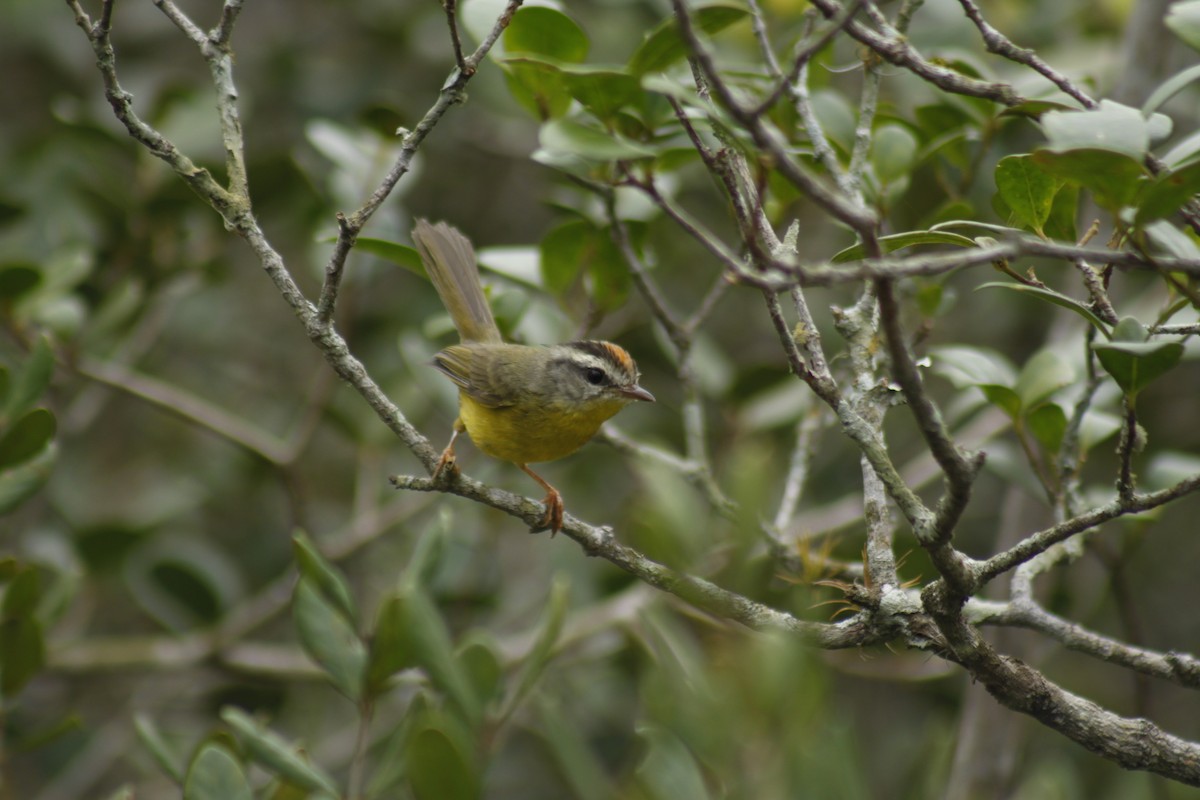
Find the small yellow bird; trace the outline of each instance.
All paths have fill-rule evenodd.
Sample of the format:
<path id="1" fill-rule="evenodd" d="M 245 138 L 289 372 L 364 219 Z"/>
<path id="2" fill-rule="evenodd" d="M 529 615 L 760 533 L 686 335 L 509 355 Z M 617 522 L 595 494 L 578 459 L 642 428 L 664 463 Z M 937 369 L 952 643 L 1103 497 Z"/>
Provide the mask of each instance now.
<path id="1" fill-rule="evenodd" d="M 564 511 L 560 493 L 527 465 L 559 459 L 573 453 L 593 437 L 602 423 L 633 401 L 654 401 L 653 395 L 638 384 L 639 373 L 633 358 L 620 346 L 604 341 L 576 341 L 544 347 L 504 343 L 482 290 L 474 252 L 469 240 L 450 225 L 417 220 L 412 236 L 427 273 L 459 333 L 462 344 L 449 346 L 436 354 L 432 364 L 459 387 L 459 414 L 450 440 L 434 470 L 435 481 L 454 466 L 454 443 L 464 430 L 483 453 L 516 465 L 546 490 L 545 513 L 537 529 L 557 532 L 562 528 Z"/>

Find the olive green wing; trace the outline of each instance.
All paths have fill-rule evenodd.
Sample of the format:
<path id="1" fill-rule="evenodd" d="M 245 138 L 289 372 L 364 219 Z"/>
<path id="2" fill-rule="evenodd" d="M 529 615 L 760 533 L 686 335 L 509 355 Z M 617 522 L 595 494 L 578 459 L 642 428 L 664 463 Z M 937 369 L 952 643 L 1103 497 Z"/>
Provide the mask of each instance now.
<path id="1" fill-rule="evenodd" d="M 497 408 L 513 405 L 513 401 L 491 384 L 484 358 L 480 354 L 481 348 L 468 345 L 452 345 L 435 354 L 432 365 L 455 383 L 462 392 L 486 407 Z"/>

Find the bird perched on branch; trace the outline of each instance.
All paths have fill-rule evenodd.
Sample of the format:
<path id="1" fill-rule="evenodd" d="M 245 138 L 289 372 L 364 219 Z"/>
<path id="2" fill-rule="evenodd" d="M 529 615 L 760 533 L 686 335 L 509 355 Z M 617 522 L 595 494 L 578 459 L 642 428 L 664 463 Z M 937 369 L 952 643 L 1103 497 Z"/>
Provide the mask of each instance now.
<path id="1" fill-rule="evenodd" d="M 517 465 L 545 490 L 545 513 L 536 530 L 551 529 L 552 535 L 562 528 L 564 512 L 561 494 L 527 465 L 566 457 L 594 437 L 601 424 L 633 401 L 654 402 L 654 396 L 638 384 L 639 372 L 630 354 L 618 345 L 604 341 L 584 340 L 549 346 L 532 346 L 503 342 L 481 286 L 474 251 L 468 239 L 450 225 L 417 220 L 413 235 L 414 243 L 429 276 L 460 335 L 461 342 L 437 352 L 432 364 L 459 387 L 459 412 L 450 441 L 436 465 L 433 479 L 438 480 L 455 467 L 454 443 L 459 434 L 465 431 L 482 453 Z"/>

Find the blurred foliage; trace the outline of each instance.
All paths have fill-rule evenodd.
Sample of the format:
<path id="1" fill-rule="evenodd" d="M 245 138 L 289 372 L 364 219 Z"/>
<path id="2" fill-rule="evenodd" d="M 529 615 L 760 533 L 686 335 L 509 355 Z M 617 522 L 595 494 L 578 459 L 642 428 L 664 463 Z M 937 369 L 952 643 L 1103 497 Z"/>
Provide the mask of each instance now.
<path id="1" fill-rule="evenodd" d="M 0 14 L 0 59 L 9 93 L 0 145 L 0 575 L 0 798 L 330 798 L 358 780 L 367 797 L 674 798 L 927 797 L 941 794 L 969 716 L 965 678 L 904 653 L 826 654 L 699 616 L 583 555 L 568 539 L 528 538 L 513 519 L 449 496 L 396 496 L 385 476 L 417 468 L 359 398 L 337 383 L 247 251 L 172 173 L 132 143 L 110 115 L 90 51 L 65 4 L 10 0 Z M 661 4 L 612 0 L 522 8 L 471 86 L 469 101 L 444 119 L 350 261 L 337 324 L 380 385 L 420 429 L 439 443 L 453 421 L 453 389 L 425 366 L 452 329 L 405 242 L 414 215 L 450 220 L 476 241 L 500 327 L 515 340 L 543 343 L 583 335 L 619 339 L 636 357 L 659 405 L 623 414 L 617 427 L 634 440 L 678 452 L 685 444 L 673 351 L 645 308 L 614 244 L 600 184 L 674 309 L 695 309 L 721 275 L 710 254 L 622 179 L 624 169 L 646 177 L 708 229 L 733 240 L 737 231 L 670 105 L 678 102 L 707 144 L 744 151 L 766 191 L 764 210 L 781 229 L 799 219 L 803 259 L 839 263 L 862 257 L 852 236 L 776 175 L 741 129 L 694 93 L 679 31 Z M 986 56 L 956 3 L 927 2 L 909 33 L 914 44 L 960 74 L 1014 82 L 1044 104 L 1011 111 L 888 71 L 861 188 L 886 220 L 887 250 L 976 248 L 983 237 L 1019 229 L 1072 244 L 1090 220 L 1152 252 L 1197 258 L 1197 241 L 1169 222 L 1200 186 L 1194 69 L 1151 75 L 1156 92 L 1080 113 L 1012 63 Z M 956 425 L 993 406 L 1008 420 L 958 534 L 966 552 L 993 553 L 1013 530 L 1044 527 L 1064 442 L 1077 435 L 1088 487 L 1111 488 L 1123 401 L 1135 404 L 1149 444 L 1138 460 L 1147 485 L 1162 486 L 1198 470 L 1194 399 L 1200 392 L 1195 343 L 1150 338 L 1150 326 L 1194 319 L 1198 286 L 1184 275 L 1112 274 L 1131 319 L 1100 319 L 1064 268 L 1021 275 L 1000 264 L 1002 293 L 967 269 L 904 286 L 937 396 Z M 453 65 L 439 4 L 293 2 L 287 12 L 248 3 L 233 37 L 255 211 L 311 298 L 316 296 L 339 212 L 357 208 L 397 155 L 396 128 L 415 126 Z M 809 619 L 830 619 L 838 593 L 778 572 L 757 538 L 758 519 L 778 504 L 795 437 L 813 414 L 811 400 L 789 375 L 757 293 L 728 289 L 700 330 L 690 353 L 717 479 L 744 511 L 727 520 L 678 472 L 595 445 L 547 470 L 577 516 L 609 525 L 642 552 Z M 1092 628 L 1168 650 L 1200 638 L 1190 606 L 1195 539 L 1185 508 L 1114 524 L 1078 566 L 1049 575 L 1051 608 Z M 121 3 L 114 16 L 119 69 L 141 115 L 218 176 L 223 158 L 204 64 L 151 4 Z M 989 3 L 990 23 L 1087 84 L 1113 87 L 1144 66 L 1117 59 L 1130 3 Z M 1124 772 L 1024 719 L 1011 720 L 1007 797 L 1186 797 L 1160 778 Z M 1013 649 L 1083 696 L 1200 739 L 1197 697 L 1019 637 Z M 818 436 L 795 530 L 822 534 L 821 555 L 859 559 L 863 525 L 836 510 L 862 493 L 858 453 L 827 427 Z M 861 53 L 841 39 L 815 56 L 808 88 L 833 150 L 845 162 L 854 150 Z M 721 1 L 697 10 L 696 20 L 747 97 L 770 91 L 744 4 Z M 764 2 L 777 52 L 786 53 L 803 29 L 806 3 Z M 525 492 L 523 475 L 467 451 L 465 469 L 483 479 Z M 806 163 L 814 152 L 786 101 L 767 116 Z M 1069 417 L 1088 378 L 1089 351 L 1108 375 L 1075 432 Z M 461 24 L 476 42 L 503 4 L 466 0 Z M 906 416 L 887 430 L 898 463 L 919 457 L 921 445 Z M 1165 24 L 1186 43 L 1200 42 L 1194 2 L 1177 5 Z M 843 286 L 813 304 L 823 331 L 855 294 Z M 901 568 L 909 580 L 934 574 L 918 551 Z M 212 3 L 180 2 L 182 9 L 211 25 Z M 1142 163 L 1151 152 L 1166 166 L 1152 177 Z M 352 757 L 363 736 L 365 767 Z"/>

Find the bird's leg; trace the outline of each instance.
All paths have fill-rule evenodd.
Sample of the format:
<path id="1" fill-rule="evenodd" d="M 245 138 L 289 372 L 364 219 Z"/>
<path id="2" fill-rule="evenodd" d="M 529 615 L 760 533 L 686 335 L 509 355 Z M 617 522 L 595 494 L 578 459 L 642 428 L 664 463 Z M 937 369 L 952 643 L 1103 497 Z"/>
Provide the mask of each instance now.
<path id="1" fill-rule="evenodd" d="M 456 476 L 458 469 L 455 462 L 454 444 L 459 434 L 466 430 L 460 418 L 456 419 L 450 441 L 442 453 L 431 476 L 434 483 L 440 483 L 451 479 Z"/>
<path id="2" fill-rule="evenodd" d="M 545 508 L 545 513 L 534 532 L 541 530 L 550 529 L 552 539 L 563 526 L 564 510 L 561 494 L 552 486 L 532 470 L 526 464 L 517 464 L 519 468 L 531 477 L 548 492 L 543 501 Z"/>

